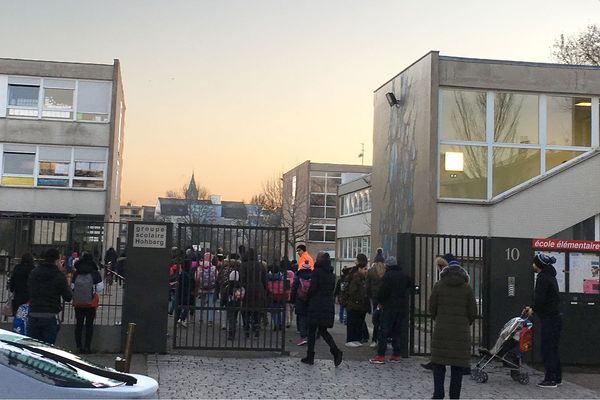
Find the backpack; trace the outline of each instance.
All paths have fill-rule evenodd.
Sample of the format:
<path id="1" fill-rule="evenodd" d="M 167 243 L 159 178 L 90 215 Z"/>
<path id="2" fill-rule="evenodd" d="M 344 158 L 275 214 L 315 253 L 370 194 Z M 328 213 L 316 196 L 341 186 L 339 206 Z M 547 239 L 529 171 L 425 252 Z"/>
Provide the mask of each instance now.
<path id="1" fill-rule="evenodd" d="M 216 274 L 213 270 L 213 269 L 212 265 L 208 267 L 202 267 L 201 276 L 201 289 L 207 291 L 213 290 L 215 288 L 216 284 Z"/>
<path id="2" fill-rule="evenodd" d="M 13 320 L 12 331 L 22 335 L 27 335 L 27 324 L 29 311 L 30 307 L 28 303 L 26 303 L 19 306 L 17 310 L 16 314 Z"/>
<path id="3" fill-rule="evenodd" d="M 77 275 L 77 276 L 74 282 L 72 303 L 74 307 L 92 307 L 92 303 L 94 295 L 94 286 L 92 274 L 88 272 L 88 274 Z"/>
<path id="4" fill-rule="evenodd" d="M 311 281 L 308 279 L 299 278 L 299 284 L 297 290 L 297 297 L 302 300 L 306 300 L 308 291 L 309 290 Z"/>
<path id="5" fill-rule="evenodd" d="M 340 288 L 338 297 L 338 301 L 341 306 L 345 306 L 348 302 L 348 292 L 349 284 L 350 282 L 349 277 L 343 277 L 340 279 L 342 279 L 340 283 Z"/>
<path id="6" fill-rule="evenodd" d="M 272 279 L 267 282 L 267 292 L 270 294 L 274 301 L 282 301 L 285 297 L 284 279 L 281 274 L 273 275 Z"/>

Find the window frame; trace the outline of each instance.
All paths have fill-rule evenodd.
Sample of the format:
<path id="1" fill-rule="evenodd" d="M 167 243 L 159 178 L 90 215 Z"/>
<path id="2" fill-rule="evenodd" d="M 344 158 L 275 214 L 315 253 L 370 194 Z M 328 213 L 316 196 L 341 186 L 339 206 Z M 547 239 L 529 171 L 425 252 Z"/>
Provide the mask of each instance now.
<path id="1" fill-rule="evenodd" d="M 336 224 L 320 223 L 310 223 L 308 229 L 308 236 L 309 242 L 327 243 L 336 243 L 336 238 L 333 240 L 327 240 L 327 232 L 336 234 Z M 310 238 L 311 232 L 318 232 L 322 233 L 323 240 L 314 240 Z M 312 227 L 322 227 L 322 229 L 315 229 Z"/>
<path id="2" fill-rule="evenodd" d="M 369 187 L 338 196 L 340 197 L 340 217 L 345 217 L 372 212 L 372 205 L 370 200 L 371 188 Z"/>
<path id="3" fill-rule="evenodd" d="M 442 125 L 443 101 L 442 94 L 444 90 L 455 91 L 471 91 L 482 92 L 481 88 L 462 88 L 447 86 L 441 86 L 438 91 L 437 158 L 437 199 L 443 201 L 474 203 L 488 203 L 496 201 L 516 192 L 549 174 L 578 162 L 580 158 L 585 156 L 599 147 L 600 137 L 599 129 L 600 123 L 599 96 L 577 94 L 564 94 L 529 92 L 525 92 L 510 90 L 484 90 L 486 94 L 485 136 L 486 142 L 478 141 L 450 140 L 442 138 L 441 133 L 443 129 Z M 445 145 L 472 146 L 481 146 L 487 148 L 487 195 L 485 199 L 454 198 L 441 196 L 441 148 Z M 494 102 L 496 93 L 511 93 L 538 96 L 538 144 L 531 144 L 506 143 L 494 141 Z M 591 135 L 590 147 L 580 146 L 549 145 L 546 141 L 547 129 L 547 100 L 549 96 L 556 97 L 591 98 L 591 125 L 590 129 Z M 501 193 L 493 195 L 493 183 L 494 179 L 493 172 L 494 148 L 511 148 L 535 149 L 540 151 L 540 170 L 537 175 Z M 546 169 L 546 152 L 549 150 L 581 152 L 577 156 L 553 168 Z"/>

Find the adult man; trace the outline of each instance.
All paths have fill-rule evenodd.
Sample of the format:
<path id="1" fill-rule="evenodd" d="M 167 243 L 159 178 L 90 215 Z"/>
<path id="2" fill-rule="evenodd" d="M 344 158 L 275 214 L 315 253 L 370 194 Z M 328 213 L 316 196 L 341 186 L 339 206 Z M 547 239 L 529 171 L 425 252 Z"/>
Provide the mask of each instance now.
<path id="1" fill-rule="evenodd" d="M 30 310 L 28 320 L 28 335 L 34 338 L 54 345 L 60 327 L 59 314 L 61 310 L 61 296 L 63 301 L 71 301 L 72 294 L 64 274 L 59 271 L 58 267 L 60 256 L 59 251 L 54 248 L 46 250 L 45 257 L 45 261 L 33 270 L 28 279 L 28 284 L 30 295 Z"/>
<path id="2" fill-rule="evenodd" d="M 558 353 L 558 347 L 562 325 L 562 320 L 559 310 L 559 304 L 560 302 L 558 284 L 556 278 L 556 271 L 553 265 L 557 260 L 553 257 L 543 254 L 536 254 L 533 260 L 533 270 L 537 275 L 534 296 L 534 303 L 533 308 L 527 307 L 522 311 L 530 316 L 535 312 L 541 320 L 541 348 L 542 356 L 546 373 L 543 381 L 536 386 L 546 388 L 555 388 L 562 383 L 562 376 L 561 365 Z"/>
<path id="3" fill-rule="evenodd" d="M 296 249 L 296 251 L 299 257 L 297 262 L 298 266 L 298 270 L 300 270 L 301 269 L 303 264 L 307 263 L 310 265 L 310 269 L 313 270 L 314 268 L 314 261 L 310 254 L 307 251 L 307 249 L 305 245 L 298 245 Z"/>
<path id="4" fill-rule="evenodd" d="M 384 364 L 388 337 L 392 337 L 393 354 L 389 361 L 395 363 L 400 362 L 401 358 L 400 351 L 401 353 L 400 339 L 403 325 L 408 312 L 407 295 L 408 291 L 412 286 L 411 280 L 400 268 L 395 257 L 391 256 L 384 261 L 387 269 L 381 281 L 381 285 L 378 291 L 377 298 L 378 308 L 382 311 L 381 318 L 381 324 L 377 340 L 378 347 L 377 356 L 369 360 L 373 364 Z"/>

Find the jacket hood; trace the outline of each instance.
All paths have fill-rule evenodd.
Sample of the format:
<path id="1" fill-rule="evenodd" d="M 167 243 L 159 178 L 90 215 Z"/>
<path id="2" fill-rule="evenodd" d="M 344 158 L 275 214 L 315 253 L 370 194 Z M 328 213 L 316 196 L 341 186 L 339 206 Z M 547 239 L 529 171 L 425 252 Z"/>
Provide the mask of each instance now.
<path id="1" fill-rule="evenodd" d="M 468 282 L 468 276 L 466 272 L 462 267 L 456 266 L 449 266 L 442 269 L 440 274 L 440 278 L 442 281 L 450 286 L 459 286 L 464 284 Z"/>
<path id="2" fill-rule="evenodd" d="M 317 268 L 325 272 L 331 273 L 332 271 L 333 273 L 333 268 L 330 261 L 326 262 L 327 261 L 318 261 L 314 263 L 314 268 L 317 269 Z"/>
<path id="3" fill-rule="evenodd" d="M 551 276 L 552 277 L 556 277 L 557 273 L 555 267 L 551 265 L 547 265 L 541 270 L 539 274 L 546 274 Z"/>
<path id="4" fill-rule="evenodd" d="M 75 267 L 76 271 L 80 274 L 86 274 L 91 273 L 98 270 L 97 265 L 92 261 L 79 260 L 75 265 Z"/>

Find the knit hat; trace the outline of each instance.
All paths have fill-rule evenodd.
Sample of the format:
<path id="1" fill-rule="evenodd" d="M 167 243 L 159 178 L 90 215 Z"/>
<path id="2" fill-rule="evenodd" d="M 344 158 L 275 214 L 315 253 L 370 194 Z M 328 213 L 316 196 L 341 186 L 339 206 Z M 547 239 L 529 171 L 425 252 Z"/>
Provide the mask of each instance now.
<path id="1" fill-rule="evenodd" d="M 534 259 L 533 261 L 535 265 L 542 269 L 547 266 L 553 265 L 556 261 L 556 258 L 542 253 L 541 253 L 534 255 Z"/>
<path id="2" fill-rule="evenodd" d="M 396 258 L 393 256 L 388 256 L 385 260 L 385 265 L 388 266 L 394 266 L 398 265 L 397 262 Z"/>
<path id="3" fill-rule="evenodd" d="M 383 249 L 382 248 L 378 248 L 377 251 L 377 253 L 374 259 L 374 263 L 381 262 L 383 263 L 385 261 L 382 253 L 383 251 Z"/>

